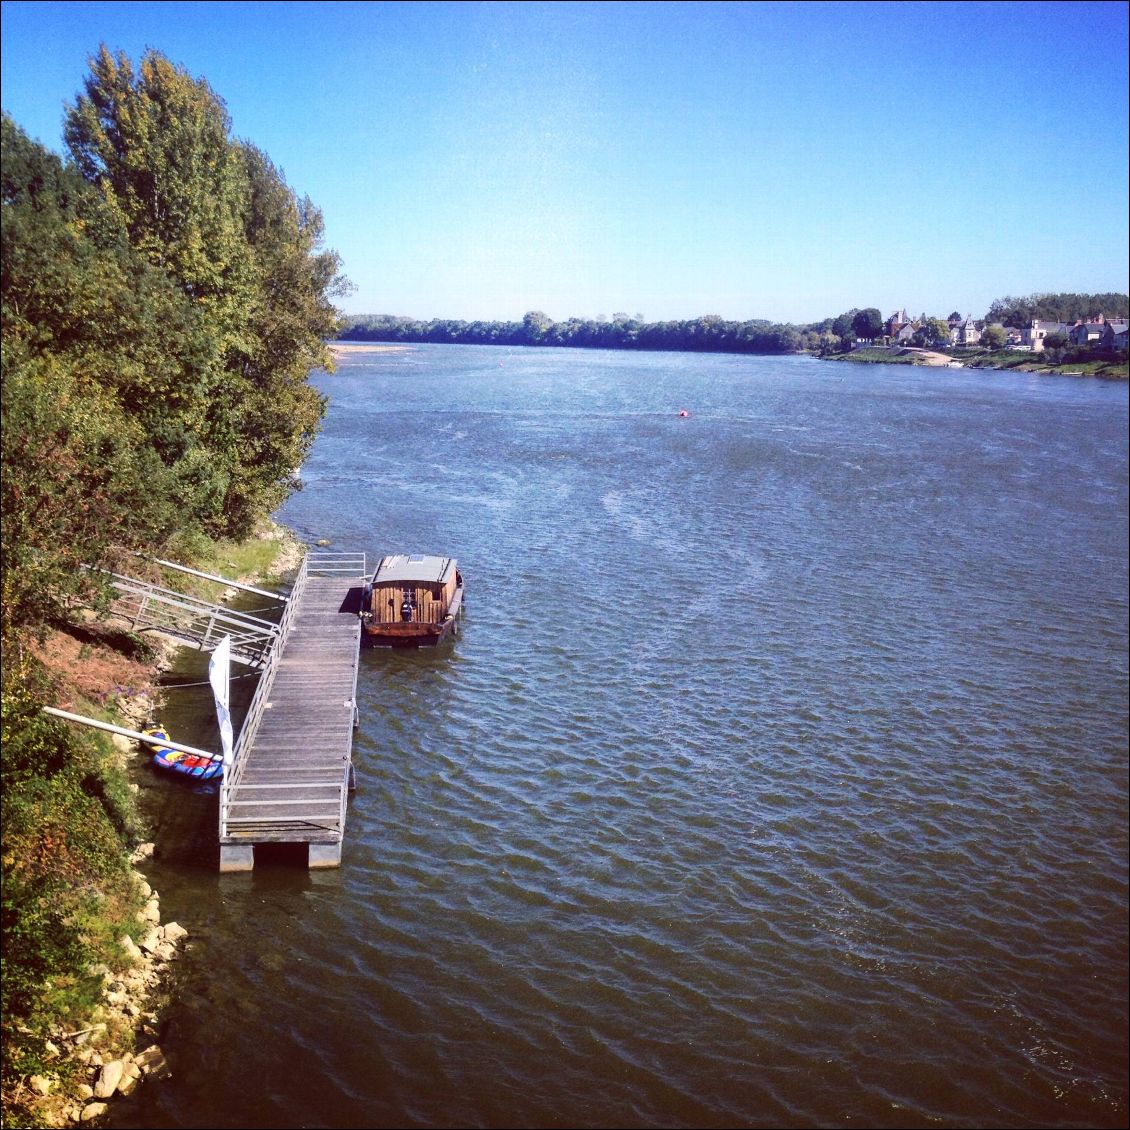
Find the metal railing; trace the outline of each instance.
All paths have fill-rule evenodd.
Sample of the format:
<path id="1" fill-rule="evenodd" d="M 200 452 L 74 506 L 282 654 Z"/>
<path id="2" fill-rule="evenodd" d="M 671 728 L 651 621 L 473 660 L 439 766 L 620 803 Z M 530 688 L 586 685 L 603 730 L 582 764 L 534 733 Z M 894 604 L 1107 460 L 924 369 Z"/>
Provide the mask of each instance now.
<path id="1" fill-rule="evenodd" d="M 269 699 L 280 656 L 294 619 L 308 578 L 308 558 L 304 555 L 297 572 L 280 621 L 275 641 L 265 664 L 233 749 L 232 765 L 226 773 L 221 787 L 220 810 L 220 836 L 225 837 L 233 792 L 240 782 L 246 762 L 246 754 L 252 746 Z"/>
<path id="2" fill-rule="evenodd" d="M 322 576 L 366 577 L 366 553 L 334 552 L 313 549 L 308 551 L 307 558 L 311 575 Z"/>
<path id="3" fill-rule="evenodd" d="M 233 751 L 233 764 L 225 774 L 220 790 L 219 831 L 221 842 L 229 841 L 234 827 L 241 823 L 234 813 L 238 807 L 256 804 L 254 800 L 235 800 L 236 790 L 276 789 L 294 787 L 290 785 L 254 785 L 242 783 L 248 758 L 269 700 L 278 664 L 310 576 L 366 577 L 366 554 L 306 550 L 287 598 L 277 635 L 264 666 Z M 349 765 L 345 762 L 342 780 L 306 782 L 303 787 L 337 787 L 339 791 L 337 820 L 328 824 L 305 821 L 306 825 L 341 835 L 344 831 L 348 795 Z M 355 665 L 352 697 L 355 725 L 357 718 L 356 695 L 357 664 Z M 307 802 L 293 801 L 272 801 L 275 806 L 299 805 Z"/>
<path id="4" fill-rule="evenodd" d="M 93 570 L 106 576 L 115 595 L 110 607 L 116 614 L 129 621 L 134 631 L 153 631 L 172 636 L 203 650 L 213 650 L 225 636 L 230 637 L 233 659 L 253 667 L 261 666 L 267 659 L 279 634 L 279 627 L 271 621 L 251 614 L 237 611 L 143 581 L 102 570 Z"/>

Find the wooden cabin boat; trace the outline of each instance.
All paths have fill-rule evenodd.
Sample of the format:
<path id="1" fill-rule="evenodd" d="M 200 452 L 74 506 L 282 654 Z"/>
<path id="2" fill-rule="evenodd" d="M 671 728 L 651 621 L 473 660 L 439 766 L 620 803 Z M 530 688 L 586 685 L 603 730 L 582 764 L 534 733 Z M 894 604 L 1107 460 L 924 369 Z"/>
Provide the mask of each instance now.
<path id="1" fill-rule="evenodd" d="M 454 558 L 430 555 L 398 555 L 384 556 L 364 590 L 360 615 L 362 622 L 362 642 L 369 646 L 400 647 L 436 646 L 457 633 L 463 598 L 463 580 Z"/>

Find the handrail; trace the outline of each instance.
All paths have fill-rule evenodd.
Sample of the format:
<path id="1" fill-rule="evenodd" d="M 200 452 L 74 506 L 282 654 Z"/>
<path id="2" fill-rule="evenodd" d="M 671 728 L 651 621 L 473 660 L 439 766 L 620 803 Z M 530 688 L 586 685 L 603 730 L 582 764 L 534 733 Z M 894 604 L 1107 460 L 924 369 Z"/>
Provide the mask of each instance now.
<path id="1" fill-rule="evenodd" d="M 251 789 L 257 786 L 242 784 L 247 759 L 268 703 L 279 662 L 308 581 L 311 575 L 366 577 L 366 555 L 362 553 L 328 552 L 306 549 L 293 582 L 267 659 L 235 745 L 232 768 L 225 776 L 220 789 L 219 830 L 221 841 L 228 839 L 232 828 L 258 821 L 238 818 L 236 809 L 256 802 L 235 799 L 236 789 Z M 343 761 L 343 776 L 340 782 L 336 821 L 311 825 L 344 835 L 349 788 L 350 760 L 347 756 Z M 355 662 L 351 701 L 354 725 L 357 717 L 357 682 L 359 663 Z M 316 787 L 331 787 L 333 783 L 318 782 Z M 299 802 L 277 801 L 283 805 Z M 277 784 L 260 788 L 279 788 Z"/>
<path id="2" fill-rule="evenodd" d="M 361 577 L 366 575 L 366 553 L 311 550 L 308 554 L 311 572 L 316 575 L 340 575 Z"/>
<path id="3" fill-rule="evenodd" d="M 191 611 L 209 610 L 215 612 L 217 618 L 234 623 L 241 623 L 254 626 L 273 633 L 276 627 L 274 622 L 254 615 L 223 607 L 213 602 L 185 594 L 154 584 L 137 580 L 105 570 L 89 570 L 100 572 L 111 578 L 114 587 L 125 592 L 143 596 L 154 596 L 165 604 Z"/>
<path id="4" fill-rule="evenodd" d="M 308 578 L 308 555 L 304 554 L 295 577 L 274 641 L 233 750 L 233 764 L 221 787 L 219 814 L 221 839 L 227 834 L 233 792 L 240 782 L 245 766 L 245 753 L 254 741 L 272 687 L 280 656 L 294 619 Z"/>

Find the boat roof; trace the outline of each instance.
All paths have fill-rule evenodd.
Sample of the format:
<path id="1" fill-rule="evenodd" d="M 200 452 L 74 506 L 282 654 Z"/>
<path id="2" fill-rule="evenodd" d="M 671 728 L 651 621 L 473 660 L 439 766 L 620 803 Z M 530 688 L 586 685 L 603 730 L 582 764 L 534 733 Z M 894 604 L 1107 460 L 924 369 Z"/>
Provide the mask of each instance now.
<path id="1" fill-rule="evenodd" d="M 414 581 L 416 582 L 444 584 L 450 579 L 456 567 L 456 559 L 437 555 L 413 554 L 393 554 L 382 558 L 373 576 L 373 583 Z"/>

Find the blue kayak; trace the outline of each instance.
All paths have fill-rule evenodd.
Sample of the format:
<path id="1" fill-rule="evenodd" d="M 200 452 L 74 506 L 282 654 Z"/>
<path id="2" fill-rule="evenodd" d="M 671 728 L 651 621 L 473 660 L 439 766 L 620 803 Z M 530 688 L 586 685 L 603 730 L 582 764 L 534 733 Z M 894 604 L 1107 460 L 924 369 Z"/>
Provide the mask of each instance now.
<path id="1" fill-rule="evenodd" d="M 153 753 L 153 763 L 157 768 L 170 771 L 197 780 L 209 780 L 223 776 L 223 759 L 190 754 L 160 744 L 171 740 L 170 736 L 164 728 L 158 725 L 146 726 L 144 733 L 154 740 L 148 743 Z"/>

